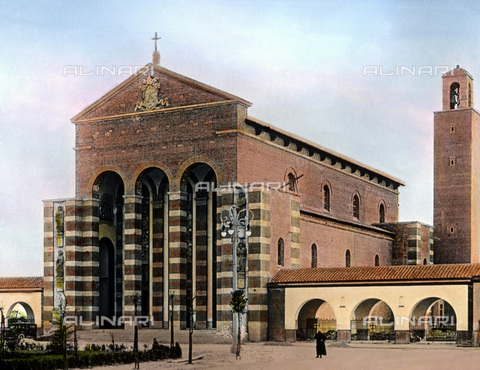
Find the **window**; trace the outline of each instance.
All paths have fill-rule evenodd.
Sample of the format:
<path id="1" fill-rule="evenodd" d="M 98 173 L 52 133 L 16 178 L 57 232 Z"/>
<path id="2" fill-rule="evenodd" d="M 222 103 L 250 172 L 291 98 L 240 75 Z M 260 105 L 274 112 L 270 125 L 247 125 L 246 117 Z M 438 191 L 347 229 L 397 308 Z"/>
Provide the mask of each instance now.
<path id="1" fill-rule="evenodd" d="M 449 159 L 449 165 L 451 166 L 455 166 L 456 164 L 456 158 L 455 156 L 451 156 Z"/>
<path id="2" fill-rule="evenodd" d="M 380 204 L 379 211 L 379 222 L 381 223 L 385 223 L 385 208 L 384 204 Z"/>
<path id="3" fill-rule="evenodd" d="M 346 261 L 345 263 L 346 267 L 351 267 L 351 255 L 349 250 L 346 251 L 346 255 L 345 259 Z"/>
<path id="4" fill-rule="evenodd" d="M 316 244 L 312 244 L 311 249 L 311 266 L 312 268 L 316 268 L 317 266 L 317 248 Z"/>
<path id="5" fill-rule="evenodd" d="M 359 209 L 360 204 L 358 195 L 354 195 L 353 200 L 353 217 L 357 219 L 359 219 L 360 212 Z"/>
<path id="6" fill-rule="evenodd" d="M 297 192 L 297 180 L 294 174 L 293 173 L 289 173 L 287 177 L 288 179 L 288 190 L 293 192 Z"/>
<path id="7" fill-rule="evenodd" d="M 375 266 L 379 266 L 379 257 L 377 254 L 375 257 Z"/>
<path id="8" fill-rule="evenodd" d="M 278 248 L 277 250 L 278 260 L 277 264 L 280 266 L 284 266 L 284 242 L 282 238 L 281 237 L 278 241 Z"/>
<path id="9" fill-rule="evenodd" d="M 324 185 L 323 190 L 323 198 L 324 208 L 326 211 L 330 211 L 330 190 L 328 186 L 326 185 Z"/>

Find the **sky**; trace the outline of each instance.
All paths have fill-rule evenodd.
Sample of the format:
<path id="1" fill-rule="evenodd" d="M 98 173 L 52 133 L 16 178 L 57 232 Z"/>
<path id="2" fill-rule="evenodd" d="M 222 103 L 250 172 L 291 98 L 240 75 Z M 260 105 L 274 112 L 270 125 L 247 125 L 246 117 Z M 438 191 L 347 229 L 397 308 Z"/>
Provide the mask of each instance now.
<path id="1" fill-rule="evenodd" d="M 43 276 L 43 199 L 74 198 L 74 148 L 75 128 L 69 119 L 130 76 L 127 72 L 151 62 L 154 32 L 158 32 L 162 66 L 250 101 L 249 115 L 312 141 L 404 181 L 407 186 L 400 188 L 400 221 L 416 221 L 433 224 L 433 112 L 441 110 L 441 75 L 458 64 L 474 77 L 480 76 L 480 4 L 474 1 L 395 1 L 249 0 L 105 1 L 0 1 L 0 244 L 0 276 Z"/>

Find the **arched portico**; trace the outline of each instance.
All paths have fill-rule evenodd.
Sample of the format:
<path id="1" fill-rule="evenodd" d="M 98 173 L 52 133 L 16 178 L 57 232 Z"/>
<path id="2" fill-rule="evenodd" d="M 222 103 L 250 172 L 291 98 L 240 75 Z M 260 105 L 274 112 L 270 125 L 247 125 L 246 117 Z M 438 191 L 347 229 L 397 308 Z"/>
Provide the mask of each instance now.
<path id="1" fill-rule="evenodd" d="M 475 265 L 470 272 L 464 266 L 458 267 L 454 265 L 418 265 L 411 266 L 365 267 L 301 269 L 291 269 L 281 270 L 273 280 L 269 287 L 277 292 L 283 289 L 285 338 L 289 340 L 295 340 L 298 327 L 296 320 L 300 311 L 306 302 L 313 301 L 320 297 L 331 305 L 335 313 L 337 336 L 337 340 L 350 341 L 352 332 L 351 320 L 363 320 L 367 318 L 376 325 L 387 324 L 391 326 L 397 343 L 409 343 L 411 334 L 410 323 L 414 315 L 430 317 L 454 316 L 456 330 L 459 342 L 467 340 L 476 328 L 471 314 L 475 314 L 475 307 L 469 307 L 469 301 L 474 300 L 473 294 L 480 294 L 480 289 L 471 289 L 472 278 L 477 272 Z M 382 279 L 369 278 L 370 272 L 381 275 Z M 428 274 L 437 279 L 420 279 Z M 437 325 L 442 324 L 447 327 L 445 323 L 437 320 Z"/>

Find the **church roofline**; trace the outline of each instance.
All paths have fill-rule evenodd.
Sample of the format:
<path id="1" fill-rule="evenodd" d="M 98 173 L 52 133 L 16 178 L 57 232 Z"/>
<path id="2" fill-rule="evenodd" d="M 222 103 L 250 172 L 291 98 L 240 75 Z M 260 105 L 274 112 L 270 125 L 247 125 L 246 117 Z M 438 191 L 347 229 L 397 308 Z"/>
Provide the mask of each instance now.
<path id="1" fill-rule="evenodd" d="M 249 108 L 253 104 L 246 100 L 234 95 L 182 75 L 160 66 L 156 66 L 151 63 L 148 63 L 136 73 L 129 77 L 121 83 L 109 91 L 94 102 L 70 119 L 73 124 L 82 121 L 81 117 L 85 115 L 109 99 L 129 85 L 138 79 L 143 77 L 153 69 L 154 71 L 179 80 L 184 83 L 193 86 L 224 98 L 228 101 L 235 101 Z M 99 117 L 100 119 L 105 117 Z"/>
<path id="2" fill-rule="evenodd" d="M 276 136 L 282 136 L 290 139 L 314 151 L 317 151 L 344 163 L 351 166 L 373 174 L 395 183 L 397 186 L 405 186 L 405 183 L 401 180 L 394 177 L 386 173 L 368 166 L 352 159 L 347 156 L 338 153 L 332 150 L 326 148 L 318 144 L 286 131 L 275 126 L 271 125 L 248 115 L 246 124 L 250 122 L 261 127 L 263 131 L 267 132 Z"/>

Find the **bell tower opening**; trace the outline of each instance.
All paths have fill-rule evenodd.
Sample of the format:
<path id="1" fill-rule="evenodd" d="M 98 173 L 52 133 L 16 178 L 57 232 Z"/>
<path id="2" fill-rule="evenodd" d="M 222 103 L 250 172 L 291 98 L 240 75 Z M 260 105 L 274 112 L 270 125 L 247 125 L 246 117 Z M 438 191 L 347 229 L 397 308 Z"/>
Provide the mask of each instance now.
<path id="1" fill-rule="evenodd" d="M 460 93 L 460 86 L 458 82 L 455 82 L 451 84 L 450 89 L 450 109 L 458 109 L 460 105 L 460 101 L 459 97 Z"/>

